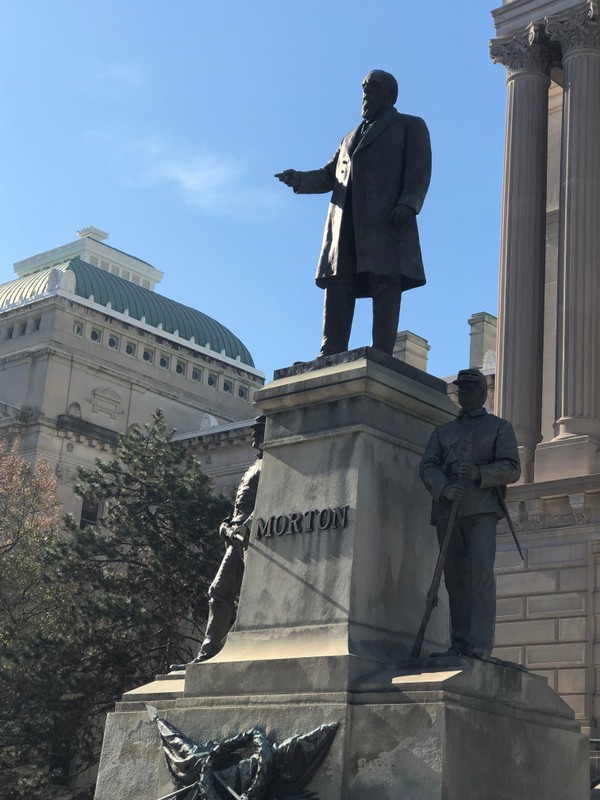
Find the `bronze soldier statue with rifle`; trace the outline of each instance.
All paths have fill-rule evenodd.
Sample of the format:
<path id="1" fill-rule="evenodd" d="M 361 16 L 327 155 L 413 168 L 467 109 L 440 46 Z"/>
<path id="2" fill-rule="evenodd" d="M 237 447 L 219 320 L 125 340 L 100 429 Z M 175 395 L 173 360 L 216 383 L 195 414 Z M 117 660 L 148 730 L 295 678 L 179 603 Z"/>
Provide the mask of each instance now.
<path id="1" fill-rule="evenodd" d="M 450 604 L 451 646 L 447 652 L 435 656 L 470 656 L 485 660 L 490 658 L 493 647 L 496 607 L 496 588 L 493 568 L 496 550 L 496 529 L 498 520 L 507 515 L 504 497 L 506 484 L 515 482 L 520 477 L 520 464 L 517 444 L 512 426 L 508 421 L 488 413 L 484 407 L 487 391 L 486 378 L 478 369 L 460 370 L 454 383 L 458 386 L 458 398 L 461 411 L 456 419 L 437 427 L 432 433 L 420 465 L 421 479 L 433 498 L 431 523 L 436 526 L 441 552 L 438 567 L 441 574 L 442 567 Z M 428 597 L 428 609 L 413 651 L 413 657 L 418 657 L 426 624 L 431 612 L 433 597 Z"/>

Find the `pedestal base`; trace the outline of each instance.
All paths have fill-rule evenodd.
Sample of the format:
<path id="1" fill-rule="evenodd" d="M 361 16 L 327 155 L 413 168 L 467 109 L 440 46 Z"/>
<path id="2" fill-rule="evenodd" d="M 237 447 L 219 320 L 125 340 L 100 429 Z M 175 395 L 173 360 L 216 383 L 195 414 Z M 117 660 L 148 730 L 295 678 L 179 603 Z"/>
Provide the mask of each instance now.
<path id="1" fill-rule="evenodd" d="M 228 737 L 260 724 L 276 742 L 296 733 L 305 733 L 325 723 L 340 723 L 332 748 L 309 787 L 321 800 L 534 800 L 587 800 L 589 796 L 587 744 L 569 707 L 549 688 L 545 679 L 508 668 L 469 659 L 456 659 L 444 669 L 402 671 L 382 668 L 351 656 L 262 663 L 262 670 L 255 664 L 205 664 L 188 667 L 183 698 L 179 690 L 166 700 L 159 681 L 127 694 L 107 723 L 96 800 L 155 800 L 174 789 L 163 756 L 156 727 L 143 708 L 143 699 L 159 708 L 159 714 L 197 742 Z"/>

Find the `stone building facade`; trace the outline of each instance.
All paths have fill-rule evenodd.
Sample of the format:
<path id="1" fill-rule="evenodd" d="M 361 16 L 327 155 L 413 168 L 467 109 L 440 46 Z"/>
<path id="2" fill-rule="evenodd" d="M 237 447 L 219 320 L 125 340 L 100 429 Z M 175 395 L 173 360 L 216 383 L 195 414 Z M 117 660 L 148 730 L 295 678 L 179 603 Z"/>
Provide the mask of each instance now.
<path id="1" fill-rule="evenodd" d="M 600 371 L 598 358 L 600 278 L 600 17 L 597 3 L 568 0 L 508 0 L 493 13 L 497 36 L 491 43 L 491 57 L 507 69 L 507 112 L 500 273 L 496 410 L 514 424 L 524 466 L 521 484 L 510 488 L 507 500 L 526 553 L 522 563 L 505 528 L 501 534 L 498 558 L 498 614 L 496 655 L 523 663 L 545 677 L 572 707 L 587 732 L 598 736 L 600 717 Z"/>
<path id="2" fill-rule="evenodd" d="M 19 435 L 22 453 L 31 461 L 44 457 L 54 467 L 64 508 L 78 517 L 95 511 L 83 508 L 71 489 L 78 466 L 92 466 L 96 457 L 108 458 L 114 452 L 118 434 L 148 421 L 156 408 L 163 408 L 168 424 L 176 429 L 179 435 L 215 429 L 242 421 L 238 442 L 242 442 L 251 460 L 249 420 L 253 419 L 252 394 L 265 381 L 244 344 L 222 324 L 204 314 L 157 294 L 153 288 L 163 275 L 148 263 L 106 245 L 104 232 L 93 228 L 80 232 L 79 240 L 15 264 L 17 279 L 0 287 L 0 430 Z"/>

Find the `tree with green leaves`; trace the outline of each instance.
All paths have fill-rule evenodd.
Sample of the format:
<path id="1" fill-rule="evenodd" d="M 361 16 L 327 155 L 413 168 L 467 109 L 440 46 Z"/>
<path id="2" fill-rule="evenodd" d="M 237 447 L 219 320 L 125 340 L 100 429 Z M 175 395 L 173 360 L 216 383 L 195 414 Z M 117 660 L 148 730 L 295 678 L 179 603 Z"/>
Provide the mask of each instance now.
<path id="1" fill-rule="evenodd" d="M 207 613 L 207 592 L 223 551 L 218 535 L 219 522 L 227 513 L 229 502 L 211 493 L 211 482 L 181 442 L 173 441 L 162 412 L 157 411 L 148 425 L 132 429 L 120 439 L 115 458 L 107 462 L 97 461 L 94 469 L 79 469 L 75 491 L 89 506 L 99 505 L 98 522 L 81 526 L 69 517 L 62 535 L 48 537 L 37 547 L 36 558 L 50 605 L 56 606 L 52 623 L 31 628 L 15 626 L 12 649 L 5 654 L 14 678 L 20 675 L 21 695 L 28 692 L 32 699 L 44 697 L 44 702 L 30 707 L 28 739 L 38 730 L 40 743 L 51 734 L 51 764 L 83 771 L 96 760 L 104 716 L 123 692 L 148 681 L 174 661 L 186 661 L 197 651 Z"/>
<path id="2" fill-rule="evenodd" d="M 62 723 L 64 689 L 49 675 L 56 661 L 52 656 L 54 641 L 67 623 L 76 589 L 71 582 L 55 583 L 48 579 L 44 555 L 57 545 L 61 536 L 60 503 L 53 474 L 48 464 L 42 461 L 34 468 L 20 456 L 17 441 L 10 447 L 0 439 L 0 693 L 2 700 L 0 707 L 0 799 L 49 798 L 48 785 L 52 780 L 52 744 Z"/>
<path id="3" fill-rule="evenodd" d="M 183 444 L 172 440 L 173 431 L 167 428 L 162 411 L 156 411 L 150 424 L 132 429 L 120 441 L 116 458 L 108 462 L 97 461 L 93 470 L 79 469 L 75 491 L 82 498 L 100 507 L 98 523 L 80 528 L 72 519 L 68 521 L 69 537 L 65 543 L 60 561 L 69 574 L 91 590 L 80 601 L 92 617 L 98 616 L 114 635 L 119 627 L 130 659 L 136 659 L 145 673 L 164 669 L 175 659 L 185 657 L 197 649 L 207 612 L 207 591 L 220 559 L 222 548 L 218 535 L 219 524 L 229 508 L 228 501 L 211 493 L 211 482 Z"/>

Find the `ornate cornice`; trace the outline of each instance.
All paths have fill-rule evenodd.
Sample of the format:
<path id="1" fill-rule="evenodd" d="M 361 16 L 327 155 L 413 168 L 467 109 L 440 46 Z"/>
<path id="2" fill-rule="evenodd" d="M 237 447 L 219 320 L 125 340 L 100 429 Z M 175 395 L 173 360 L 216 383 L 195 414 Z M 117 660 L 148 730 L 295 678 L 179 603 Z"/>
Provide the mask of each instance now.
<path id="1" fill-rule="evenodd" d="M 545 22 L 545 31 L 551 42 L 556 42 L 561 45 L 564 56 L 575 50 L 588 49 L 600 49 L 600 24 L 598 16 L 598 2 L 594 0 L 586 0 L 586 2 L 574 7 L 567 12 L 547 18 Z"/>
<path id="2" fill-rule="evenodd" d="M 503 64 L 507 70 L 509 77 L 517 73 L 541 73 L 547 76 L 549 75 L 553 60 L 549 42 L 544 33 L 543 27 L 539 24 L 533 23 L 524 30 L 511 36 L 492 40 L 490 44 L 490 55 L 494 62 Z"/>

